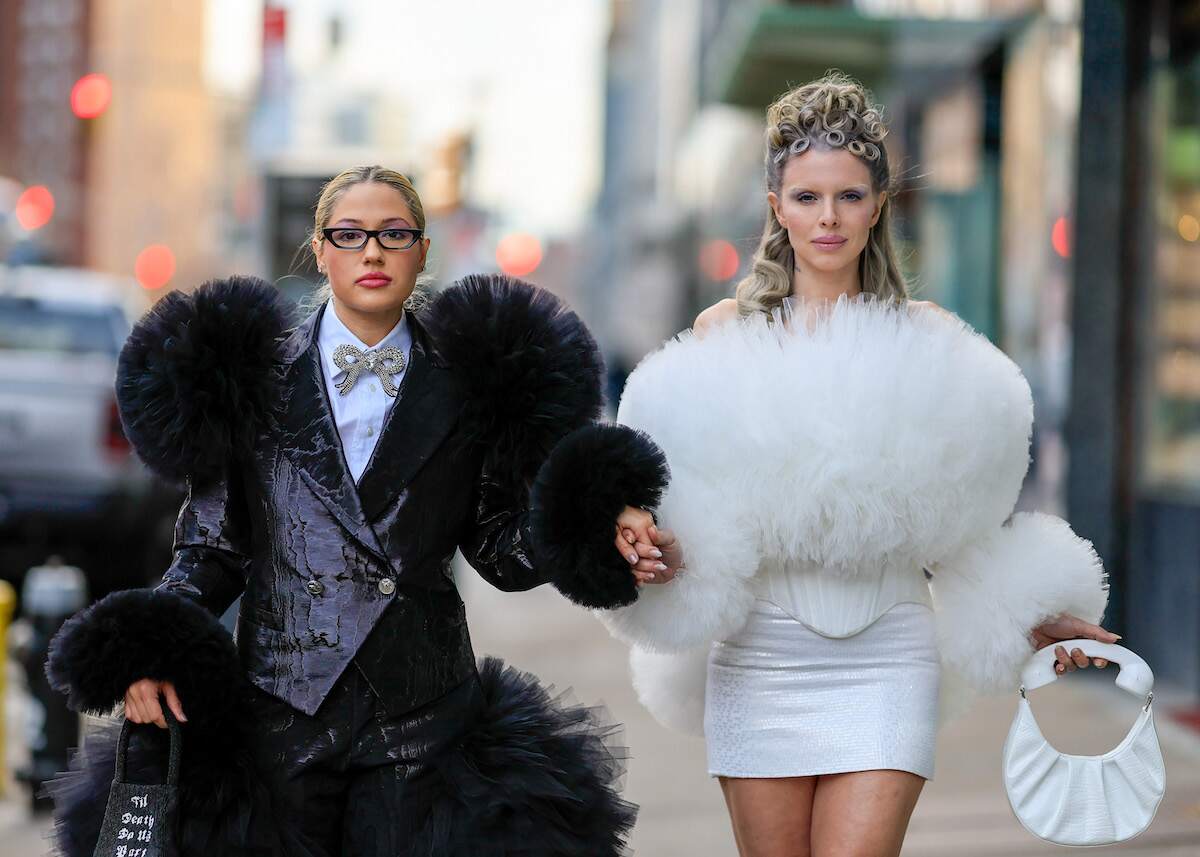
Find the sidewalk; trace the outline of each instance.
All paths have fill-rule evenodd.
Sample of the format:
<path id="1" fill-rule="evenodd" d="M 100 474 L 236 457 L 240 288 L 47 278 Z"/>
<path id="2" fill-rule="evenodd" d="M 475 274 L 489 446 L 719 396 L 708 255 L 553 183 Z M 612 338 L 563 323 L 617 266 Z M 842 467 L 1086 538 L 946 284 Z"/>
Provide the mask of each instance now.
<path id="1" fill-rule="evenodd" d="M 571 687 L 578 702 L 603 701 L 615 719 L 624 723 L 626 742 L 631 751 L 626 796 L 642 807 L 632 844 L 636 857 L 735 857 L 736 851 L 718 784 L 705 773 L 703 741 L 680 736 L 657 725 L 637 702 L 629 681 L 625 646 L 610 639 L 598 621 L 570 605 L 549 587 L 527 593 L 500 593 L 465 573 L 460 579 L 477 653 L 496 654 L 562 688 Z M 927 786 L 915 812 L 903 852 L 904 857 L 1031 857 L 1069 854 L 1067 849 L 1041 842 L 1022 828 L 1010 812 L 1001 782 L 1001 751 L 1018 700 L 1015 691 L 1011 698 L 986 699 L 967 716 L 944 729 L 939 741 L 936 779 Z M 1064 752 L 1093 755 L 1104 752 L 1118 744 L 1133 721 L 1141 703 L 1113 686 L 1114 666 L 1100 673 L 1075 674 L 1029 696 L 1046 738 Z M 1200 853 L 1200 735 L 1173 724 L 1168 715 L 1173 701 L 1163 692 L 1156 694 L 1156 724 L 1167 765 L 1168 792 L 1150 829 L 1131 842 L 1105 849 L 1102 853 L 1132 857 L 1197 857 Z"/>
<path id="2" fill-rule="evenodd" d="M 548 586 L 529 593 L 501 593 L 468 571 L 459 578 L 477 654 L 500 655 L 513 665 L 533 672 L 586 705 L 603 701 L 614 719 L 625 724 L 624 741 L 631 754 L 625 795 L 642 807 L 631 845 L 636 857 L 734 857 L 736 851 L 718 785 L 706 775 L 703 741 L 674 734 L 657 725 L 637 702 L 628 677 L 626 647 L 610 638 L 596 619 L 568 603 Z M 903 853 L 904 857 L 1033 857 L 1070 852 L 1044 843 L 1024 831 L 1009 810 L 1000 781 L 1000 753 L 1016 703 L 1014 697 L 989 700 L 946 729 L 940 737 L 935 780 L 927 786 L 918 805 Z M 1096 754 L 1116 746 L 1133 720 L 1140 703 L 1112 686 L 1113 667 L 1101 674 L 1075 674 L 1030 696 L 1046 737 L 1065 753 Z M 1168 715 L 1173 701 L 1162 692 L 1156 694 L 1156 723 L 1167 762 L 1168 792 L 1150 830 L 1130 843 L 1106 849 L 1103 853 L 1133 857 L 1193 857 L 1200 854 L 1200 736 L 1173 724 Z M 17 789 L 0 801 L 0 857 L 45 854 L 48 819 L 30 819 L 24 795 Z M 10 744 L 23 738 L 15 719 L 19 699 L 9 702 Z"/>

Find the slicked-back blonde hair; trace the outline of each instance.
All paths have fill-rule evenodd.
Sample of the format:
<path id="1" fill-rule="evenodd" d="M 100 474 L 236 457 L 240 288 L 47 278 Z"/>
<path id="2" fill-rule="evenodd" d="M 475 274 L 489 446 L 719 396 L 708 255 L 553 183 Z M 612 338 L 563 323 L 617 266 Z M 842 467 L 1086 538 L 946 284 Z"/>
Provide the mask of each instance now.
<path id="1" fill-rule="evenodd" d="M 861 291 L 891 300 L 905 300 L 909 293 L 893 244 L 891 229 L 892 176 L 883 140 L 887 133 L 881 110 L 861 84 L 839 72 L 829 72 L 823 78 L 788 91 L 767 109 L 765 168 L 767 191 L 780 194 L 783 170 L 790 158 L 800 156 L 811 147 L 844 148 L 868 166 L 874 193 L 889 192 L 859 260 Z M 770 313 L 791 294 L 795 261 L 786 230 L 779 224 L 768 203 L 764 229 L 748 275 L 737 285 L 736 296 L 739 316 L 757 312 Z"/>

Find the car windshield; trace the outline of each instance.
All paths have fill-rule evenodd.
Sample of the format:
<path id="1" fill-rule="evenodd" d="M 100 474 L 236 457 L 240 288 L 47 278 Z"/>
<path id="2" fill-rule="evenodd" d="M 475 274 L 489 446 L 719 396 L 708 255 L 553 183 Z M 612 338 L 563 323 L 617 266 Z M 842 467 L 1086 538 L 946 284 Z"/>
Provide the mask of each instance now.
<path id="1" fill-rule="evenodd" d="M 120 311 L 93 311 L 48 305 L 41 302 L 7 298 L 0 298 L 0 350 L 41 351 L 76 354 L 91 353 L 118 354 L 120 345 L 116 322 Z"/>

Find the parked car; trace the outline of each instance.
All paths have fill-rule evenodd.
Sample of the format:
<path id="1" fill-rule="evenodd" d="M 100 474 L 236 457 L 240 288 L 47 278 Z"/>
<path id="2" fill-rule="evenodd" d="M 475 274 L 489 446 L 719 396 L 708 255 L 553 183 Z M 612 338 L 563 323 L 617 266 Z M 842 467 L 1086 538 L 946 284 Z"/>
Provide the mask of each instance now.
<path id="1" fill-rule="evenodd" d="M 0 562 L 0 576 L 18 583 L 26 568 L 55 552 L 85 570 L 93 598 L 117 587 L 141 585 L 161 573 L 169 557 L 170 537 L 180 494 L 156 480 L 133 455 L 120 424 L 113 387 L 117 357 L 131 323 L 127 299 L 136 287 L 84 270 L 27 267 L 0 271 L 0 541 L 6 548 Z"/>

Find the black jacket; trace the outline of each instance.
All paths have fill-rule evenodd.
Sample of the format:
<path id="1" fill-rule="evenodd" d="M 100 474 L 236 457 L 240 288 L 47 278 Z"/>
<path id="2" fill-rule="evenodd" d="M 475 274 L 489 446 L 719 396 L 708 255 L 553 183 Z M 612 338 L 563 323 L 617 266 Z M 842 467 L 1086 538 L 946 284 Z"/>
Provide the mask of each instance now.
<path id="1" fill-rule="evenodd" d="M 600 360 L 594 342 L 578 318 L 550 294 L 506 277 L 466 277 L 413 318 L 413 358 L 367 469 L 356 487 L 347 472 L 313 342 L 318 316 L 289 332 L 277 291 L 261 281 L 237 277 L 166 296 L 135 327 L 119 361 L 117 392 L 123 425 L 138 455 L 156 472 L 191 488 L 177 525 L 175 558 L 158 589 L 115 592 L 68 620 L 51 644 L 46 673 L 74 710 L 104 714 L 120 701 L 131 683 L 144 677 L 175 684 L 188 716 L 180 772 L 181 854 L 293 854 L 290 826 L 275 816 L 274 799 L 257 768 L 255 721 L 245 716 L 260 688 L 312 713 L 344 670 L 356 663 L 395 714 L 437 696 L 475 670 L 461 603 L 448 570 L 455 547 L 493 584 L 522 590 L 547 581 L 584 606 L 610 607 L 636 599 L 633 576 L 613 547 L 614 518 L 625 504 L 654 507 L 667 479 L 665 460 L 649 440 L 623 427 L 594 425 L 600 406 Z M 452 750 L 440 756 L 429 787 L 439 804 L 413 853 L 445 855 L 516 852 L 535 855 L 616 854 L 634 814 L 615 792 L 622 768 L 588 709 L 561 706 L 531 677 L 492 662 L 479 670 L 483 707 Z M 59 846 L 72 856 L 93 853 L 114 767 L 116 733 L 94 734 L 79 756 L 79 768 L 54 784 Z M 216 618 L 242 592 L 236 647 Z"/>
<path id="2" fill-rule="evenodd" d="M 236 630 L 240 657 L 253 684 L 312 715 L 353 658 L 389 708 L 404 711 L 438 696 L 468 676 L 475 666 L 462 606 L 449 567 L 456 547 L 480 574 L 503 590 L 526 590 L 549 580 L 532 559 L 525 498 L 494 481 L 483 469 L 484 450 L 463 431 L 464 387 L 433 351 L 419 315 L 410 313 L 413 341 L 410 364 L 372 456 L 357 486 L 347 469 L 325 389 L 316 337 L 323 306 L 287 338 L 280 355 L 282 409 L 275 425 L 261 428 L 250 460 L 216 478 L 194 482 L 177 522 L 174 560 L 159 587 L 194 599 L 219 616 L 244 591 Z"/>

